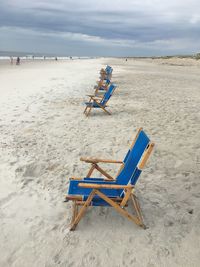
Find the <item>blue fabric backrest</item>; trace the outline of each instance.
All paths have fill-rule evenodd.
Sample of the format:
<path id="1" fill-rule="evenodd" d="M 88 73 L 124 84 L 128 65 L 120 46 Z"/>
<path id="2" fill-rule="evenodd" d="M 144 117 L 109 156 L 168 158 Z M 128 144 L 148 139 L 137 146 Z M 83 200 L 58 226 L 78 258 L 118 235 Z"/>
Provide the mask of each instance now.
<path id="1" fill-rule="evenodd" d="M 110 84 L 110 80 L 108 79 L 106 79 L 106 85 L 109 85 Z"/>
<path id="2" fill-rule="evenodd" d="M 105 70 L 107 74 L 111 74 L 113 70 L 112 67 L 108 66 L 107 65 Z"/>
<path id="3" fill-rule="evenodd" d="M 109 71 L 110 66 L 107 65 L 105 69 L 106 73 L 108 69 Z"/>
<path id="4" fill-rule="evenodd" d="M 111 84 L 108 89 L 106 93 L 104 95 L 103 99 L 101 101 L 101 105 L 103 105 L 104 106 L 110 98 L 112 95 L 116 87 L 116 85 L 115 84 Z"/>
<path id="5" fill-rule="evenodd" d="M 137 168 L 137 164 L 138 164 L 144 152 L 150 141 L 144 131 L 141 131 L 139 134 L 137 139 L 132 149 L 128 151 L 128 152 L 124 160 L 125 165 L 124 166 L 124 167 L 116 179 L 118 185 L 119 184 L 125 185 L 128 184 L 129 182 L 133 183 L 136 182 L 138 178 L 137 176 L 137 179 L 134 179 L 134 175 L 138 175 L 138 172 L 136 172 Z"/>
<path id="6" fill-rule="evenodd" d="M 111 69 L 112 69 L 112 67 L 108 65 L 107 65 L 105 69 L 107 71 Z"/>

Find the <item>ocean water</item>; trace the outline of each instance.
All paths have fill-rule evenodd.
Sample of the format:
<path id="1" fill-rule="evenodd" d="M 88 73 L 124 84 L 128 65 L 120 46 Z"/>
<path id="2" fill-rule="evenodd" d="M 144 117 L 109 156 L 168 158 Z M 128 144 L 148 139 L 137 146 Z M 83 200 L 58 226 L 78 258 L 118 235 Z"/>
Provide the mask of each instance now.
<path id="1" fill-rule="evenodd" d="M 22 59 L 28 59 L 33 60 L 31 59 L 41 60 L 45 58 L 45 59 L 49 59 L 51 60 L 56 58 L 57 56 L 57 59 L 70 60 L 70 56 L 63 56 L 49 55 L 45 55 L 34 53 L 21 52 L 9 51 L 0 51 L 0 60 L 5 60 L 10 59 L 11 55 L 13 58 L 20 57 Z M 88 59 L 92 57 L 80 57 L 74 56 L 71 58 L 76 59 Z"/>

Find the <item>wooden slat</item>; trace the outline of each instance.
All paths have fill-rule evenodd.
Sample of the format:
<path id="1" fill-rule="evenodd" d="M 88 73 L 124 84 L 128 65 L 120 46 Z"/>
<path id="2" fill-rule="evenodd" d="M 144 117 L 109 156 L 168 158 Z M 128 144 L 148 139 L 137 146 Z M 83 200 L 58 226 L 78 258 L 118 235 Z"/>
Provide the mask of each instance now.
<path id="1" fill-rule="evenodd" d="M 116 179 L 124 167 L 124 162 L 122 162 L 122 164 L 119 169 L 116 175 L 115 179 Z"/>
<path id="2" fill-rule="evenodd" d="M 114 178 L 101 168 L 96 164 L 95 163 L 95 168 L 102 174 L 110 180 L 114 180 Z"/>
<path id="3" fill-rule="evenodd" d="M 75 201 L 82 201 L 83 200 L 83 196 L 75 195 L 68 195 L 64 197 L 68 200 Z"/>
<path id="4" fill-rule="evenodd" d="M 86 177 L 90 177 L 93 172 L 94 171 L 96 167 L 95 164 L 92 164 L 92 165 L 89 171 L 88 170 L 88 175 L 87 173 Z"/>
<path id="5" fill-rule="evenodd" d="M 96 192 L 97 196 L 98 195 L 113 207 L 121 214 L 133 222 L 140 226 L 142 226 L 141 223 L 136 216 L 132 215 L 125 210 L 125 209 L 121 207 L 116 203 L 109 198 L 104 194 L 98 190 Z"/>
<path id="6" fill-rule="evenodd" d="M 77 177 L 74 176 L 70 177 L 69 181 L 70 180 L 82 180 L 82 178 Z"/>
<path id="7" fill-rule="evenodd" d="M 141 209 L 138 201 L 135 195 L 133 194 L 131 194 L 131 198 L 132 200 L 133 206 L 137 215 L 137 216 L 141 223 L 141 225 L 145 230 L 146 228 L 146 227 L 143 221 L 142 215 L 141 213 Z"/>
<path id="8" fill-rule="evenodd" d="M 144 167 L 153 149 L 155 144 L 154 143 L 150 143 L 149 146 L 144 153 L 142 158 L 138 165 L 138 169 L 142 170 Z"/>
<path id="9" fill-rule="evenodd" d="M 93 98 L 102 99 L 102 97 L 99 97 L 95 95 L 86 95 Z"/>
<path id="10" fill-rule="evenodd" d="M 81 187 L 85 188 L 98 189 L 127 189 L 125 188 L 130 189 L 131 187 L 131 189 L 135 187 L 131 185 L 116 185 L 106 184 L 102 184 L 86 183 L 79 183 L 78 186 Z"/>
<path id="11" fill-rule="evenodd" d="M 110 199 L 119 204 L 121 203 L 122 199 L 123 198 L 110 198 Z M 82 206 L 85 204 L 85 201 L 76 201 L 76 204 Z M 127 203 L 123 206 L 127 207 L 128 205 L 128 203 Z"/>
<path id="12" fill-rule="evenodd" d="M 130 197 L 132 190 L 132 188 L 128 189 L 125 189 L 125 195 L 120 205 L 122 207 L 124 207 L 125 206 L 127 202 Z"/>
<path id="13" fill-rule="evenodd" d="M 87 158 L 81 157 L 80 160 L 83 161 L 87 162 L 88 163 L 114 163 L 121 164 L 124 162 L 122 161 L 107 159 L 93 158 Z"/>
<path id="14" fill-rule="evenodd" d="M 131 194 L 131 197 L 133 205 L 138 217 L 139 217 L 142 222 L 142 220 L 141 210 L 139 204 L 135 195 L 133 194 Z"/>
<path id="15" fill-rule="evenodd" d="M 96 96 L 91 96 L 92 100 L 102 100 L 103 96 L 104 95 L 97 97 L 99 96 L 94 95 Z"/>
<path id="16" fill-rule="evenodd" d="M 85 203 L 85 201 L 76 201 L 77 205 L 83 206 Z"/>

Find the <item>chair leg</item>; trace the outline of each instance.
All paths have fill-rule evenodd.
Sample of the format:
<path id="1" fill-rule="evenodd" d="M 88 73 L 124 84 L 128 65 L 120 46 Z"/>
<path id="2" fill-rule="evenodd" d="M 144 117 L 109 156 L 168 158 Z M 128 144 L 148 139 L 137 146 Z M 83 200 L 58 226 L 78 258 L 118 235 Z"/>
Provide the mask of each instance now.
<path id="1" fill-rule="evenodd" d="M 86 107 L 83 113 L 87 116 L 87 112 L 86 112 L 89 107 L 86 103 Z M 90 102 L 91 104 L 92 99 L 90 96 L 89 104 Z"/>
<path id="2" fill-rule="evenodd" d="M 135 195 L 133 194 L 131 194 L 131 198 L 133 205 L 134 208 L 138 218 L 140 220 L 141 224 L 141 225 L 145 230 L 146 228 L 146 227 L 143 221 L 141 210 L 139 203 Z"/>
<path id="3" fill-rule="evenodd" d="M 128 211 L 121 207 L 119 205 L 109 198 L 104 194 L 98 190 L 96 190 L 96 194 L 98 195 L 109 204 L 116 209 L 116 211 L 120 213 L 120 214 L 124 216 L 136 224 L 140 226 L 143 226 L 139 219 L 135 216 L 130 214 Z"/>
<path id="4" fill-rule="evenodd" d="M 111 112 L 110 112 L 103 107 L 101 105 L 101 107 L 103 110 L 105 112 L 109 115 L 111 115 Z"/>
<path id="5" fill-rule="evenodd" d="M 92 107 L 89 107 L 89 109 L 86 115 L 88 117 L 91 111 Z"/>
<path id="6" fill-rule="evenodd" d="M 85 107 L 87 108 L 85 108 L 83 113 L 86 114 L 86 113 L 88 106 Z"/>
<path id="7" fill-rule="evenodd" d="M 72 225 L 77 215 L 78 211 L 78 206 L 76 202 L 77 201 L 73 201 L 72 214 L 71 222 L 70 225 Z"/>
<path id="8" fill-rule="evenodd" d="M 88 197 L 84 204 L 77 215 L 76 216 L 76 217 L 73 222 L 70 226 L 70 230 L 72 231 L 75 230 L 76 226 L 77 226 L 81 219 L 84 215 L 86 211 L 86 210 L 90 204 L 92 200 L 96 193 L 96 190 L 92 190 L 92 191 Z"/>

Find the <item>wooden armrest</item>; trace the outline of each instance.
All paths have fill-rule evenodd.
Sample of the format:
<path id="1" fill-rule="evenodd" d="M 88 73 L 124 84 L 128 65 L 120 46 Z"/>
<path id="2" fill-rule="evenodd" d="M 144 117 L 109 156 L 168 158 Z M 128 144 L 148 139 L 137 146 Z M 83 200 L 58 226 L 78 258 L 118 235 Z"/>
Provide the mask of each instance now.
<path id="1" fill-rule="evenodd" d="M 84 188 L 100 189 L 130 189 L 135 187 L 132 185 L 118 185 L 106 184 L 102 184 L 86 183 L 79 183 L 78 186 Z"/>
<path id="2" fill-rule="evenodd" d="M 103 99 L 101 98 L 103 97 L 94 96 L 90 96 L 94 101 L 99 100 Z"/>
<path id="3" fill-rule="evenodd" d="M 67 195 L 65 197 L 65 202 L 70 201 L 68 200 L 77 201 L 82 201 L 83 199 L 83 197 L 81 196 Z"/>
<path id="4" fill-rule="evenodd" d="M 81 178 L 72 176 L 72 177 L 69 178 L 69 180 L 84 180 Z"/>
<path id="5" fill-rule="evenodd" d="M 86 96 L 98 98 L 102 98 L 103 97 L 99 97 L 95 95 L 88 95 Z"/>
<path id="6" fill-rule="evenodd" d="M 98 162 L 107 163 L 114 163 L 121 164 L 124 162 L 122 161 L 112 160 L 106 159 L 92 158 L 87 158 L 81 157 L 80 160 L 88 163 L 100 163 Z"/>
<path id="7" fill-rule="evenodd" d="M 95 94 L 95 97 L 100 99 L 101 100 L 104 95 L 104 92 L 100 91 L 101 92 L 97 91 Z"/>
<path id="8" fill-rule="evenodd" d="M 87 95 L 85 96 L 93 97 L 95 95 Z"/>
<path id="9" fill-rule="evenodd" d="M 95 95 L 95 96 L 91 98 L 95 101 L 96 100 L 102 100 L 102 96 Z"/>

